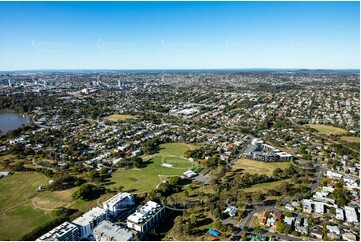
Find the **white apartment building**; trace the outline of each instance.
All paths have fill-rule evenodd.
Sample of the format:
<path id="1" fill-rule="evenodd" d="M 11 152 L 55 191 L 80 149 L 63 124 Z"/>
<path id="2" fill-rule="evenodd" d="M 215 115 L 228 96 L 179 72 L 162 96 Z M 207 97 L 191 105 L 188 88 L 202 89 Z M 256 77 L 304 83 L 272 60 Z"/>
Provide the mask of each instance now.
<path id="1" fill-rule="evenodd" d="M 146 204 L 139 209 L 137 209 L 135 213 L 131 214 L 127 219 L 127 226 L 130 228 L 142 233 L 146 233 L 150 229 L 160 220 L 165 213 L 165 208 L 157 203 L 152 201 L 148 201 Z"/>
<path id="2" fill-rule="evenodd" d="M 97 241 L 133 241 L 134 239 L 134 234 L 127 228 L 121 227 L 108 221 L 103 221 L 95 227 L 93 231 L 94 237 Z"/>
<path id="3" fill-rule="evenodd" d="M 76 225 L 73 224 L 68 222 L 65 222 L 60 225 L 52 229 L 52 230 L 35 240 L 38 241 L 76 241 L 80 240 L 80 236 L 79 229 Z"/>
<path id="4" fill-rule="evenodd" d="M 118 193 L 118 194 L 112 197 L 103 203 L 103 208 L 107 213 L 107 214 L 112 216 L 115 217 L 117 216 L 127 209 L 134 205 L 134 197 L 132 194 L 126 193 Z"/>
<path id="5" fill-rule="evenodd" d="M 107 214 L 105 210 L 101 208 L 97 207 L 94 207 L 86 213 L 72 221 L 73 224 L 77 225 L 80 231 L 80 237 L 81 239 L 86 238 L 90 235 L 92 235 L 93 230 L 95 226 L 99 224 L 101 222 L 107 219 Z"/>

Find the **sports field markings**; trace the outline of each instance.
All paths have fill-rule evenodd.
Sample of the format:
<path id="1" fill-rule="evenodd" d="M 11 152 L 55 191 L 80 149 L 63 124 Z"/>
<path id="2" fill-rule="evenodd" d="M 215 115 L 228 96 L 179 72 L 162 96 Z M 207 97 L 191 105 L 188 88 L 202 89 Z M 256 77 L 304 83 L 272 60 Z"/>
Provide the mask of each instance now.
<path id="1" fill-rule="evenodd" d="M 192 162 L 187 160 L 182 157 L 176 156 L 163 156 L 161 160 L 162 166 L 173 169 L 179 169 L 183 170 L 187 168 L 181 167 L 174 167 L 172 164 L 170 168 L 169 166 L 171 164 L 168 164 L 173 162 L 178 163 L 189 163 L 191 168 L 192 164 Z M 167 160 L 165 163 L 164 159 L 166 158 L 177 158 L 180 160 Z"/>

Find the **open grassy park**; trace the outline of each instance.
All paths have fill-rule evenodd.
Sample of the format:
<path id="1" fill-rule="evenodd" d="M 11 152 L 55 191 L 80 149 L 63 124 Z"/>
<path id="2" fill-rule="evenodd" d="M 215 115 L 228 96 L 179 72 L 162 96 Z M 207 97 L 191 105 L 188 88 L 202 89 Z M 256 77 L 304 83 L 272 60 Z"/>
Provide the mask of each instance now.
<path id="1" fill-rule="evenodd" d="M 341 140 L 343 140 L 347 142 L 356 143 L 360 143 L 360 137 L 344 136 L 343 137 L 342 135 Z"/>
<path id="2" fill-rule="evenodd" d="M 273 182 L 262 183 L 254 185 L 248 188 L 246 188 L 245 187 L 244 192 L 255 192 L 260 191 L 265 192 L 278 186 L 286 182 L 290 182 L 292 180 L 290 179 L 284 179 L 286 180 L 282 180 Z"/>
<path id="3" fill-rule="evenodd" d="M 346 134 L 348 131 L 344 129 L 335 127 L 329 125 L 317 124 L 306 124 L 306 126 L 307 126 L 314 129 L 323 134 L 333 134 L 337 135 L 340 134 Z"/>
<path id="4" fill-rule="evenodd" d="M 131 115 L 121 114 L 115 114 L 108 116 L 104 117 L 104 119 L 111 121 L 123 121 L 127 120 L 132 119 L 135 117 Z"/>
<path id="5" fill-rule="evenodd" d="M 52 219 L 51 212 L 54 209 L 60 206 L 75 208 L 84 212 L 97 205 L 97 200 L 88 201 L 76 200 L 72 200 L 72 194 L 79 188 L 77 187 L 66 190 L 53 192 L 47 191 L 37 192 L 36 189 L 41 185 L 46 185 L 48 182 L 48 178 L 40 173 L 30 172 L 17 172 L 14 174 L 0 179 L 0 189 L 1 193 L 0 198 L 0 240 L 20 240 L 22 236 Z M 105 200 L 108 194 L 106 194 L 99 198 L 100 203 Z"/>
<path id="6" fill-rule="evenodd" d="M 264 162 L 252 160 L 251 159 L 241 158 L 235 163 L 234 168 L 235 169 L 243 169 L 243 172 L 248 172 L 246 173 L 253 174 L 258 173 L 259 175 L 264 174 L 262 175 L 272 176 L 273 172 L 276 168 L 284 169 L 288 168 L 291 164 L 290 162 Z"/>
<path id="7" fill-rule="evenodd" d="M 29 232 L 35 228 L 47 222 L 51 217 L 48 212 L 35 208 L 32 204 L 32 198 L 37 196 L 36 188 L 43 184 L 47 184 L 48 179 L 43 175 L 37 173 L 23 172 L 24 173 L 19 173 L 6 177 L 0 178 L 0 189 L 1 193 L 0 198 L 0 240 L 5 240 L 9 239 L 14 240 L 19 240 L 21 236 Z"/>
<path id="8" fill-rule="evenodd" d="M 129 190 L 137 192 L 145 192 L 153 189 L 167 177 L 179 175 L 192 167 L 192 163 L 183 157 L 184 152 L 190 148 L 186 144 L 178 143 L 168 143 L 160 145 L 160 151 L 148 161 L 145 167 L 140 169 L 120 169 L 113 173 L 108 186 L 112 188 L 115 187 L 124 186 L 124 191 Z"/>

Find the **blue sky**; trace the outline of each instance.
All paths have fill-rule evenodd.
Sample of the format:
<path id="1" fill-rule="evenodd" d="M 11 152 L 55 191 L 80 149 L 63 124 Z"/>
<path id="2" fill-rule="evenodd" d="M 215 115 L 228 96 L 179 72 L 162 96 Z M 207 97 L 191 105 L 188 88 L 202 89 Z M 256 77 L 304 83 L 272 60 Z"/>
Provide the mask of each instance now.
<path id="1" fill-rule="evenodd" d="M 0 70 L 59 69 L 165 69 L 244 68 L 360 68 L 360 9 L 359 2 L 49 2 L 0 2 Z"/>

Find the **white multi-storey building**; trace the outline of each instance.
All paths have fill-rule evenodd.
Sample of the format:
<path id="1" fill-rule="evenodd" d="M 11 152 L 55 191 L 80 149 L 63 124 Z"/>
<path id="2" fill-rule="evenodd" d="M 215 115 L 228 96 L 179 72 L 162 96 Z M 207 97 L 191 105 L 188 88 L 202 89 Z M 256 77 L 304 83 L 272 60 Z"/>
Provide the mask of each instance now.
<path id="1" fill-rule="evenodd" d="M 65 222 L 38 238 L 36 241 L 76 241 L 80 240 L 80 235 L 79 228 L 75 225 L 71 223 L 67 222 Z"/>
<path id="2" fill-rule="evenodd" d="M 81 239 L 86 238 L 92 234 L 94 227 L 98 225 L 101 222 L 107 219 L 107 214 L 105 210 L 101 208 L 97 207 L 94 207 L 86 213 L 72 221 L 73 224 L 77 225 L 80 231 L 80 237 Z"/>
<path id="3" fill-rule="evenodd" d="M 95 227 L 93 231 L 94 237 L 97 241 L 133 241 L 134 239 L 134 234 L 127 228 L 121 227 L 112 223 L 108 221 L 102 221 L 100 224 Z"/>
<path id="4" fill-rule="evenodd" d="M 131 214 L 127 219 L 127 226 L 130 228 L 142 233 L 145 233 L 149 231 L 162 217 L 165 213 L 165 208 L 162 206 L 152 201 L 148 201 L 146 204 L 139 209 L 137 209 L 135 213 Z"/>
<path id="5" fill-rule="evenodd" d="M 118 194 L 112 197 L 103 203 L 103 209 L 110 215 L 114 217 L 118 216 L 120 214 L 127 209 L 134 205 L 134 197 L 132 194 L 126 193 L 118 193 Z"/>

